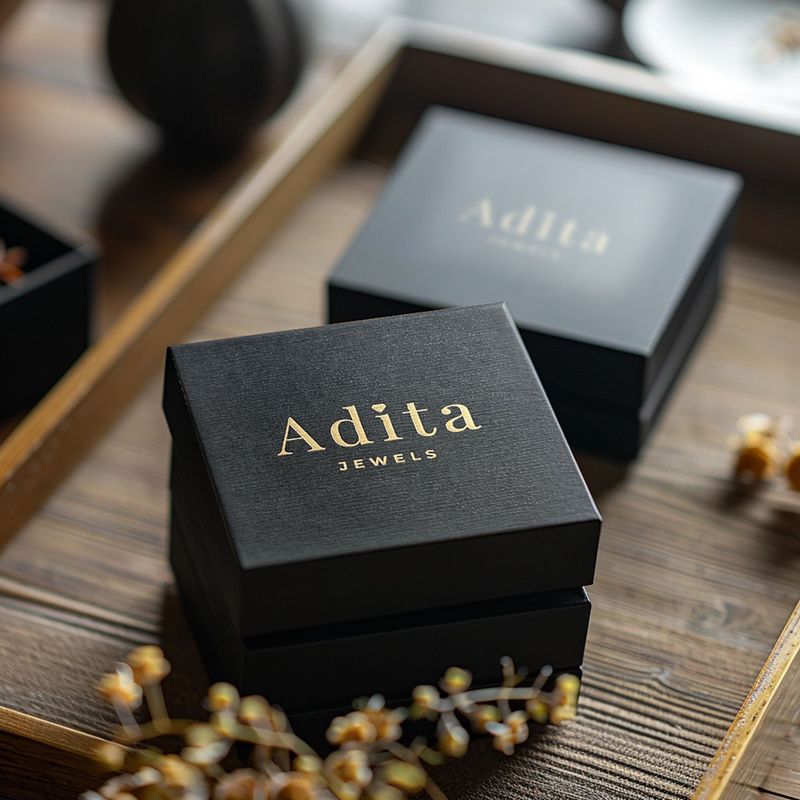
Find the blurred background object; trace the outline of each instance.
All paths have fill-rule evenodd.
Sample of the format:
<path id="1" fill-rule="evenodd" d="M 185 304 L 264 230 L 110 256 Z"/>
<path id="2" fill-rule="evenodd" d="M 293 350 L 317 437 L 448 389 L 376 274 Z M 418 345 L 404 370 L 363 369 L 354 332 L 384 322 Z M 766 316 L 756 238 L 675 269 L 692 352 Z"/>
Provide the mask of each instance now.
<path id="1" fill-rule="evenodd" d="M 23 0 L 0 0 L 0 29 L 3 25 L 23 2 Z"/>
<path id="2" fill-rule="evenodd" d="M 660 71 L 682 92 L 701 96 L 710 103 L 750 111 L 784 115 L 796 119 L 800 116 L 800 3 L 795 0 L 628 0 L 623 16 L 623 27 L 626 40 L 634 54 L 646 64 Z"/>
<path id="3" fill-rule="evenodd" d="M 174 155 L 209 158 L 225 156 L 240 148 L 261 123 L 283 105 L 298 82 L 306 59 L 306 36 L 303 22 L 293 0 L 112 0 L 107 35 L 108 60 L 112 76 L 123 95 L 142 114 L 158 124 L 165 146 Z"/>
<path id="4" fill-rule="evenodd" d="M 548 44 L 594 50 L 605 48 L 612 37 L 617 17 L 610 7 L 598 0 L 539 0 L 533 3 L 528 0 L 385 0 L 312 0 L 319 38 L 323 48 L 331 50 L 349 50 L 371 32 L 374 27 L 391 14 L 430 21 L 528 43 Z"/>
<path id="5" fill-rule="evenodd" d="M 157 124 L 170 153 L 185 156 L 222 157 L 238 149 L 258 126 L 282 105 L 298 82 L 307 54 L 304 18 L 313 23 L 316 54 L 349 55 L 388 15 L 406 16 L 520 41 L 597 50 L 607 47 L 615 28 L 615 13 L 599 0 L 543 0 L 533 5 L 526 0 L 391 0 L 231 0 L 224 3 L 208 0 L 111 0 L 106 50 L 112 75 L 122 94 L 139 112 Z"/>

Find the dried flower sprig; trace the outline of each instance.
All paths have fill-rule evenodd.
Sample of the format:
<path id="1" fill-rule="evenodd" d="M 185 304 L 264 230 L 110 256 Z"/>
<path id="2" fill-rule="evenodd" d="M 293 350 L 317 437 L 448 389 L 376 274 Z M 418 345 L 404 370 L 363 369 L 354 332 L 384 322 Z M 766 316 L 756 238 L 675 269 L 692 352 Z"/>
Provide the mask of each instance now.
<path id="1" fill-rule="evenodd" d="M 0 238 L 0 283 L 10 284 L 22 278 L 25 274 L 22 268 L 28 257 L 27 251 L 21 247 L 15 247 L 7 248 L 4 241 Z"/>
<path id="2" fill-rule="evenodd" d="M 551 690 L 544 690 L 553 673 L 546 668 L 526 687 L 524 671 L 517 671 L 510 658 L 501 659 L 503 678 L 500 687 L 472 688 L 472 675 L 465 668 L 449 668 L 437 686 L 416 686 L 411 708 L 389 708 L 379 694 L 355 702 L 352 711 L 331 721 L 325 736 L 334 749 L 324 758 L 292 731 L 287 715 L 260 696 L 241 697 L 233 685 L 219 682 L 209 688 L 206 700 L 209 717 L 206 722 L 172 719 L 168 714 L 161 685 L 171 668 L 162 651 L 153 645 L 135 649 L 126 661 L 101 679 L 97 689 L 113 706 L 121 724 L 115 741 L 102 744 L 96 756 L 108 771 L 121 772 L 95 791 L 84 792 L 81 800 L 399 800 L 423 792 L 434 800 L 447 800 L 425 768 L 466 754 L 472 733 L 492 735 L 494 747 L 508 756 L 529 737 L 529 722 L 558 724 L 575 717 L 580 681 L 574 674 L 558 675 Z M 408 719 L 429 720 L 436 728 L 436 744 L 431 746 L 422 736 L 405 745 L 403 723 Z M 148 742 L 162 736 L 181 737 L 180 754 L 166 754 Z M 237 743 L 252 746 L 249 765 L 232 765 Z M 145 701 L 151 721 L 139 724 L 133 712 Z"/>

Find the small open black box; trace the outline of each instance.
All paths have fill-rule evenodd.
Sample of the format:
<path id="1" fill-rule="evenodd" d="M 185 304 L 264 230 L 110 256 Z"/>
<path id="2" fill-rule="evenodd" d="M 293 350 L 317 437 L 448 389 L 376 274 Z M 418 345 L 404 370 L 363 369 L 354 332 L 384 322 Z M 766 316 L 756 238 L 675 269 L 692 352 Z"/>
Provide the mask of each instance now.
<path id="1" fill-rule="evenodd" d="M 467 304 L 507 301 L 571 446 L 625 458 L 635 457 L 658 415 L 717 298 L 721 259 L 741 181 L 735 174 L 687 162 L 443 108 L 429 109 L 406 147 L 377 206 L 329 279 L 329 321 L 336 322 Z"/>
<path id="2" fill-rule="evenodd" d="M 0 341 L 4 342 L 0 354 L 0 373 L 3 377 L 3 390 L 0 394 L 0 418 L 19 411 L 37 401 L 51 388 L 88 346 L 90 338 L 96 251 L 89 243 L 76 244 L 53 232 L 26 212 L 11 208 L 7 202 L 0 200 L 0 237 L 7 248 L 22 247 L 27 253 L 23 277 L 9 283 L 0 282 Z"/>
<path id="3" fill-rule="evenodd" d="M 210 669 L 253 691 L 266 687 L 278 702 L 293 708 L 346 702 L 354 689 L 398 694 L 460 658 L 480 677 L 504 655 L 514 655 L 532 669 L 547 663 L 562 669 L 580 666 L 590 608 L 583 587 L 592 581 L 601 521 L 509 314 L 502 304 L 416 314 L 169 348 L 163 404 L 173 438 L 171 556 L 177 582 Z M 314 668 L 315 660 L 325 660 L 333 674 L 326 685 L 309 688 L 301 677 Z"/>

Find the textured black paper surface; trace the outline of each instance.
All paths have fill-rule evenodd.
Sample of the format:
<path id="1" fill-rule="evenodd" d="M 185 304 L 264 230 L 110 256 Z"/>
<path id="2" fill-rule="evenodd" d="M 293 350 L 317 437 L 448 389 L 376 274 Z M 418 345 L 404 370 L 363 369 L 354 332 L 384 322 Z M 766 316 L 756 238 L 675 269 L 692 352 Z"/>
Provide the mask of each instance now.
<path id="1" fill-rule="evenodd" d="M 247 635 L 591 584 L 601 521 L 508 313 L 502 306 L 482 306 L 181 346 L 169 349 L 164 404 L 177 452 L 204 529 L 192 532 L 220 563 L 221 583 L 240 633 Z M 326 432 L 347 405 L 355 405 L 374 444 L 343 448 L 333 443 Z M 326 450 L 310 453 L 304 441 L 291 442 L 292 455 L 280 456 L 288 416 L 300 422 Z M 445 431 L 446 418 L 438 410 L 453 402 L 468 406 L 478 430 Z M 384 443 L 371 404 L 385 403 L 402 441 Z M 409 401 L 429 410 L 424 417 L 430 437 L 418 436 L 402 410 Z M 385 457 L 388 465 L 355 469 L 353 460 Z M 392 463 L 399 452 L 406 463 Z"/>
<path id="2" fill-rule="evenodd" d="M 638 412 L 659 377 L 706 273 L 716 269 L 740 186 L 739 176 L 718 169 L 448 109 L 431 109 L 419 124 L 373 213 L 329 279 L 329 318 L 331 322 L 468 304 L 507 301 L 556 410 L 560 401 L 585 403 L 594 411 Z"/>
<path id="3" fill-rule="evenodd" d="M 367 623 L 346 624 L 244 639 L 238 638 L 218 598 L 208 592 L 207 578 L 212 570 L 201 549 L 188 545 L 186 533 L 197 521 L 178 491 L 174 497 L 170 544 L 170 558 L 185 608 L 212 680 L 231 680 L 242 692 L 263 694 L 289 711 L 348 706 L 354 698 L 379 692 L 390 699 L 404 699 L 415 685 L 434 683 L 451 665 L 468 665 L 479 685 L 498 681 L 501 657 L 509 656 L 535 674 L 546 665 L 558 671 L 574 670 L 582 663 L 591 605 L 582 588 L 372 620 Z"/>

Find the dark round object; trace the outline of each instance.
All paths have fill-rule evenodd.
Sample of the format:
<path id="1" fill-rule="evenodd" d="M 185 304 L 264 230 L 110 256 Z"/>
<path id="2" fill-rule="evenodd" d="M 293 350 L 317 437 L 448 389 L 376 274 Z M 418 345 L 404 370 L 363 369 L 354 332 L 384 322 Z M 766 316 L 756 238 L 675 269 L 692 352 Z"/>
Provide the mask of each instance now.
<path id="1" fill-rule="evenodd" d="M 122 94 L 135 108 L 159 127 L 168 150 L 193 157 L 225 157 L 242 146 L 258 125 L 275 112 L 290 95 L 301 74 L 306 55 L 307 35 L 298 11 L 292 0 L 112 0 L 107 32 L 107 52 L 110 71 Z"/>

